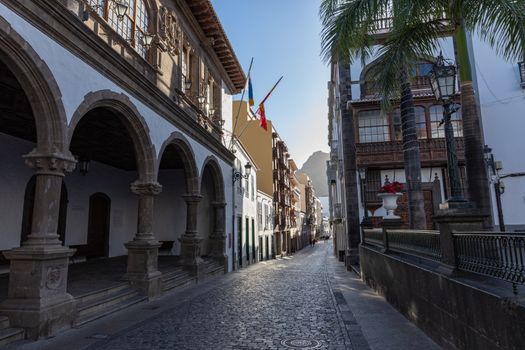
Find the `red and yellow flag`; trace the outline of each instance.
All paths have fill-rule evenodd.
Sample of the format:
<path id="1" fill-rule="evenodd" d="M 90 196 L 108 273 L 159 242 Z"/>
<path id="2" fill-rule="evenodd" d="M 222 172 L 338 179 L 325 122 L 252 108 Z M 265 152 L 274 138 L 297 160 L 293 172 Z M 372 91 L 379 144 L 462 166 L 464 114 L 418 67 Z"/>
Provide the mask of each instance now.
<path id="1" fill-rule="evenodd" d="M 265 112 L 264 103 L 259 104 L 258 113 L 260 117 L 260 127 L 267 131 L 267 122 Z"/>

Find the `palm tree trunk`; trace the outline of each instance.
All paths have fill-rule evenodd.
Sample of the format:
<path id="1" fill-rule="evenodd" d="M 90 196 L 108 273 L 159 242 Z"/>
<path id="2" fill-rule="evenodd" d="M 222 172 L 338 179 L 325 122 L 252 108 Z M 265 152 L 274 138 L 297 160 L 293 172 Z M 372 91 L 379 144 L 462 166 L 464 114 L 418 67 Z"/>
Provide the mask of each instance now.
<path id="1" fill-rule="evenodd" d="M 455 39 L 456 59 L 458 63 L 460 81 L 464 145 L 465 149 L 466 169 L 468 182 L 467 189 L 467 197 L 472 202 L 480 209 L 488 215 L 485 225 L 487 229 L 492 226 L 491 207 L 491 200 L 487 170 L 485 165 L 483 149 L 484 145 L 479 106 L 475 97 L 472 81 L 472 72 L 469 58 L 466 33 L 464 28 L 461 24 L 457 29 L 455 35 Z"/>
<path id="2" fill-rule="evenodd" d="M 401 115 L 403 144 L 404 162 L 408 199 L 410 229 L 426 229 L 426 219 L 424 207 L 424 200 L 421 182 L 421 164 L 414 109 L 414 103 L 409 79 L 406 71 L 404 68 L 400 74 L 401 92 Z"/>

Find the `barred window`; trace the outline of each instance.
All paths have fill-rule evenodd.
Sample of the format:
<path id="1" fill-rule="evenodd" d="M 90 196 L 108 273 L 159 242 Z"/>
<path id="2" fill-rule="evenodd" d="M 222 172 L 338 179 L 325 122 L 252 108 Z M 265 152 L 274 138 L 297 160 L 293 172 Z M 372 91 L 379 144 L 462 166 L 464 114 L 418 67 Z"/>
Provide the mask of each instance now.
<path id="1" fill-rule="evenodd" d="M 431 132 L 432 138 L 444 138 L 445 136 L 444 125 L 440 125 L 443 118 L 443 107 L 440 105 L 434 105 L 430 107 L 430 112 Z M 461 114 L 461 110 L 460 110 L 451 115 L 451 121 L 453 128 L 455 137 L 463 137 L 462 121 Z"/>
<path id="2" fill-rule="evenodd" d="M 362 143 L 381 142 L 390 141 L 389 127 L 387 115 L 383 113 L 379 110 L 370 110 L 368 111 L 363 111 L 359 112 L 358 116 L 359 136 L 359 142 Z"/>
<path id="3" fill-rule="evenodd" d="M 147 52 L 147 48 L 144 44 L 144 36 L 148 33 L 149 21 L 147 9 L 144 0 L 119 0 L 129 6 L 123 19 L 118 19 L 115 9 L 116 0 L 88 0 L 88 4 L 99 16 L 107 21 L 109 25 L 133 47 L 144 58 L 146 58 Z"/>

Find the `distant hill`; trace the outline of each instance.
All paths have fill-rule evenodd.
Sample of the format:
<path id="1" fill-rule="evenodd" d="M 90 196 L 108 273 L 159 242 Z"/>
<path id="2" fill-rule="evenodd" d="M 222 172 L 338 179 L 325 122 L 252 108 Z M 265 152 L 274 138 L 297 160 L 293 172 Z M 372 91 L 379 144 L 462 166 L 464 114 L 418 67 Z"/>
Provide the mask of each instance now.
<path id="1" fill-rule="evenodd" d="M 299 172 L 305 173 L 309 176 L 312 181 L 315 191 L 317 197 L 328 197 L 328 188 L 326 174 L 326 163 L 329 159 L 329 154 L 321 151 L 317 151 L 312 154 L 303 165 Z"/>

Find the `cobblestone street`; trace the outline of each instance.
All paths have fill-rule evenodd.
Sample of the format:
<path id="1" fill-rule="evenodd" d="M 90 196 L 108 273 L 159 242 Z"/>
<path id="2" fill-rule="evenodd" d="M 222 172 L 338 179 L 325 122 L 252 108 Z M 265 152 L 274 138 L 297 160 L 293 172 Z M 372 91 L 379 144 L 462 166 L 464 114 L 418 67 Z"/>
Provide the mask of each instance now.
<path id="1" fill-rule="evenodd" d="M 325 349 L 404 349 L 437 348 L 430 340 L 389 306 L 385 301 L 373 294 L 341 266 L 331 255 L 332 242 L 322 242 L 313 248 L 308 248 L 292 257 L 257 264 L 241 271 L 214 279 L 124 312 L 95 322 L 83 328 L 70 330 L 50 340 L 26 345 L 26 349 L 71 349 L 72 339 L 80 348 L 97 349 Z M 115 328 L 117 324 L 123 324 L 126 319 L 129 326 L 119 330 Z M 349 285 L 347 280 L 353 280 L 356 285 Z M 147 312 L 157 312 L 153 317 Z"/>

